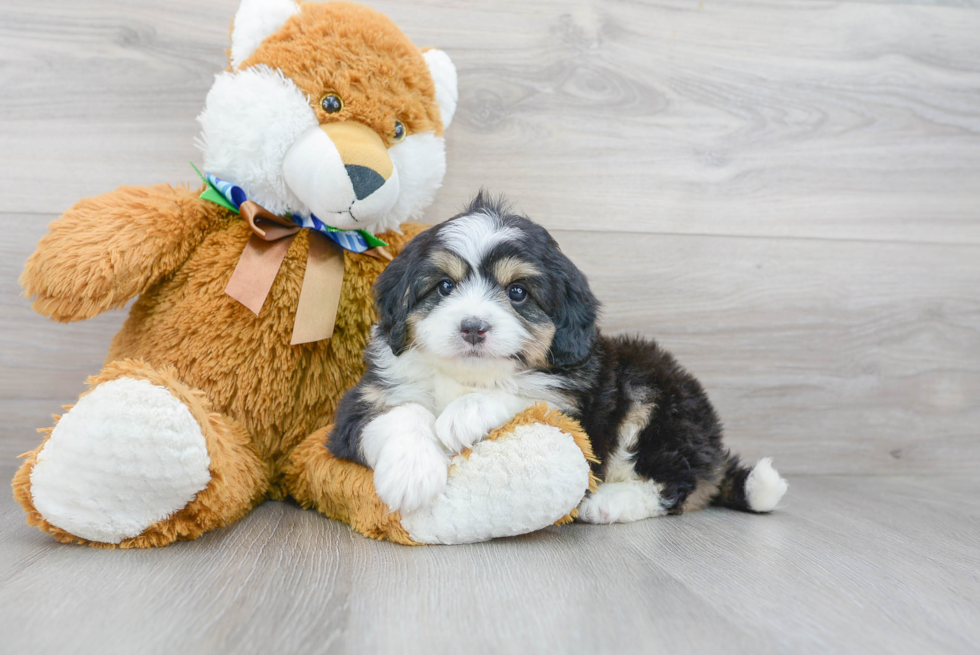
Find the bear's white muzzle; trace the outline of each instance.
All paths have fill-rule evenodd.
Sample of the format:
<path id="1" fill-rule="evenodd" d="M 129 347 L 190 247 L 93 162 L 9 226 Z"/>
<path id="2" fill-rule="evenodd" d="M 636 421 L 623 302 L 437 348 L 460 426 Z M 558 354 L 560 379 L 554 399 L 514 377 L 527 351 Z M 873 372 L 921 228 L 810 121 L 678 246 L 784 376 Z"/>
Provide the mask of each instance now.
<path id="1" fill-rule="evenodd" d="M 283 179 L 291 191 L 322 221 L 331 226 L 343 229 L 364 229 L 384 218 L 396 203 L 400 189 L 397 169 L 394 165 L 381 138 L 370 128 L 354 121 L 343 121 L 310 127 L 300 135 L 288 150 L 282 164 Z"/>

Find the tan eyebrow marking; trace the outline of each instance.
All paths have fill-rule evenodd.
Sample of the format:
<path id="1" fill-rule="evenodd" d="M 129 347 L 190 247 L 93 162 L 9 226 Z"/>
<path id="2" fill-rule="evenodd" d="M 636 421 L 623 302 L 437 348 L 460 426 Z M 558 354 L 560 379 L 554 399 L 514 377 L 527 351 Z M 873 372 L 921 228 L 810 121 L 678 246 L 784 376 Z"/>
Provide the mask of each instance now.
<path id="1" fill-rule="evenodd" d="M 455 281 L 461 281 L 466 277 L 467 271 L 467 264 L 457 255 L 449 251 L 441 250 L 432 253 L 432 262 Z"/>
<path id="2" fill-rule="evenodd" d="M 530 277 L 541 276 L 541 271 L 535 265 L 527 261 L 519 259 L 515 257 L 505 257 L 493 263 L 493 275 L 501 286 L 506 286 L 515 281 Z"/>

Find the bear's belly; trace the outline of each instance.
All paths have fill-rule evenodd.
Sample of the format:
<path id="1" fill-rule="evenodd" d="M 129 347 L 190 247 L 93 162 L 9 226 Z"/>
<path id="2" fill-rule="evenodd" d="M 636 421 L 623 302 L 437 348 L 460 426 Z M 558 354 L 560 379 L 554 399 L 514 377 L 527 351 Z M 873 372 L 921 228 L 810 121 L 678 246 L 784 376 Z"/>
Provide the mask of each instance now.
<path id="1" fill-rule="evenodd" d="M 370 292 L 374 281 L 385 264 L 362 254 L 345 256 L 345 278 L 334 334 L 329 340 L 294 346 L 289 344 L 308 251 L 308 238 L 304 230 L 295 238 L 258 317 L 223 292 L 250 233 L 242 222 L 209 236 L 176 273 L 152 287 L 136 301 L 125 324 L 113 341 L 106 362 L 127 358 L 140 358 L 156 368 L 173 366 L 182 382 L 205 392 L 214 410 L 231 416 L 245 426 L 261 456 L 268 462 L 275 480 L 291 449 L 308 434 L 332 421 L 341 394 L 356 383 L 363 372 L 362 354 L 374 315 Z"/>

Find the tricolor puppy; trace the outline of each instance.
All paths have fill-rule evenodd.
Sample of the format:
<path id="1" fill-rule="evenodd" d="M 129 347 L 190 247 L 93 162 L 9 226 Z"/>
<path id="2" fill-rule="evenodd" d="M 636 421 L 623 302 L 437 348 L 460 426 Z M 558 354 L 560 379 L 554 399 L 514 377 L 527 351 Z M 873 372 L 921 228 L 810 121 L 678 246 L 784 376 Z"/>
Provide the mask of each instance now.
<path id="1" fill-rule="evenodd" d="M 481 193 L 463 213 L 417 236 L 377 279 L 376 298 L 379 319 L 366 352 L 367 369 L 362 381 L 342 398 L 330 442 L 332 454 L 372 467 L 377 494 L 394 510 L 409 512 L 435 499 L 446 485 L 449 456 L 472 445 L 535 402 L 547 402 L 581 421 L 602 463 L 595 470 L 603 482 L 579 507 L 579 519 L 596 523 L 622 522 L 697 509 L 713 503 L 748 511 L 772 511 L 788 487 L 766 458 L 749 470 L 722 445 L 722 427 L 701 385 L 652 340 L 602 336 L 595 325 L 599 306 L 584 275 L 568 259 L 545 229 Z"/>

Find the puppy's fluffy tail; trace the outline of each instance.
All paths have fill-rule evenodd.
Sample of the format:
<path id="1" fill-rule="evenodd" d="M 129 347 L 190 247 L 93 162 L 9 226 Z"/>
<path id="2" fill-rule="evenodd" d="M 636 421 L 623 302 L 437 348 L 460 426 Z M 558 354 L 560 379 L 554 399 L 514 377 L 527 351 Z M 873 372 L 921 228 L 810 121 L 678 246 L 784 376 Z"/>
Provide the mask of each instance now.
<path id="1" fill-rule="evenodd" d="M 742 465 L 737 455 L 729 454 L 717 494 L 713 500 L 713 504 L 719 505 L 743 511 L 762 513 L 771 512 L 782 498 L 788 489 L 788 484 L 773 467 L 771 458 L 763 458 L 751 469 Z"/>

